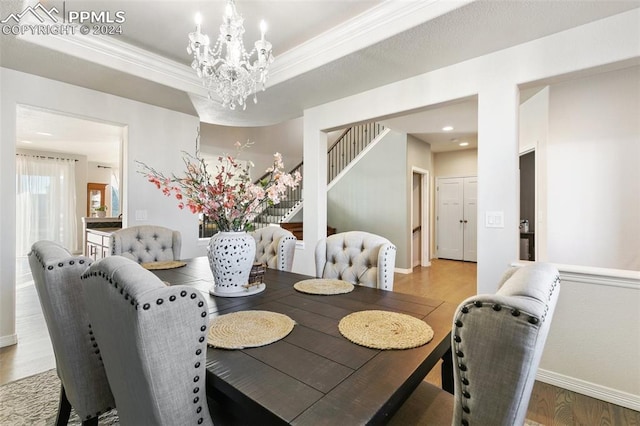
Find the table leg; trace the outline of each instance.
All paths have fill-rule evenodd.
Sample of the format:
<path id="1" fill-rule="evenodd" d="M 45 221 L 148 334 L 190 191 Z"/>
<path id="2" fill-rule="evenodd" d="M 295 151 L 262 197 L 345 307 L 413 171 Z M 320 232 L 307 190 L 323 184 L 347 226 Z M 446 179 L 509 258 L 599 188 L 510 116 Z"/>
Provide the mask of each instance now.
<path id="1" fill-rule="evenodd" d="M 450 347 L 442 357 L 441 376 L 442 385 L 442 389 L 454 395 L 453 363 L 452 360 L 452 352 Z"/>

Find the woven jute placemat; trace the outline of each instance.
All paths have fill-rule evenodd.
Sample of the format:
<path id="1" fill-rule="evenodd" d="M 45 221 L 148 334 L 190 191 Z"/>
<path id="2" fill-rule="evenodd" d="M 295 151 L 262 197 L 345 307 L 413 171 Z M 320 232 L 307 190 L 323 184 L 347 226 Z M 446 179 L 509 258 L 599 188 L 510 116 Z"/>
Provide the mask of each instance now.
<path id="1" fill-rule="evenodd" d="M 354 343 L 367 347 L 377 349 L 407 349 L 417 347 L 428 343 L 433 337 L 434 333 L 431 327 L 423 321 L 409 315 L 379 310 L 358 311 L 346 316 L 339 322 L 339 330 L 343 336 Z"/>
<path id="2" fill-rule="evenodd" d="M 304 293 L 320 295 L 331 295 L 348 293 L 354 290 L 354 285 L 346 281 L 334 279 L 306 279 L 298 282 L 294 284 L 294 288 L 299 291 Z"/>
<path id="3" fill-rule="evenodd" d="M 154 262 L 142 263 L 141 266 L 149 270 L 157 270 L 172 269 L 182 267 L 188 263 L 181 261 L 173 261 L 166 261 Z"/>
<path id="4" fill-rule="evenodd" d="M 268 311 L 251 310 L 236 312 L 219 316 L 211 320 L 207 343 L 212 347 L 227 349 L 239 349 L 263 346 L 277 341 L 287 336 L 293 329 L 296 322 L 286 315 Z"/>

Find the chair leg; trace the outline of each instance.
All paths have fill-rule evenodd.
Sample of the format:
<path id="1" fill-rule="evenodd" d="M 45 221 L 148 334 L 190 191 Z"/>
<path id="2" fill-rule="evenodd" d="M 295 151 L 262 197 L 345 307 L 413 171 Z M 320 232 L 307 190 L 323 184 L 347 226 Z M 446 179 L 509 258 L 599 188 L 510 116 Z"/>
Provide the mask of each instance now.
<path id="1" fill-rule="evenodd" d="M 454 394 L 454 389 L 453 366 L 452 351 L 451 348 L 443 355 L 442 360 L 441 373 L 442 389 L 450 393 L 450 394 Z"/>
<path id="2" fill-rule="evenodd" d="M 56 420 L 56 426 L 66 426 L 70 417 L 71 407 L 70 403 L 67 398 L 65 390 L 63 385 L 61 385 L 60 399 L 59 404 L 58 412 Z"/>

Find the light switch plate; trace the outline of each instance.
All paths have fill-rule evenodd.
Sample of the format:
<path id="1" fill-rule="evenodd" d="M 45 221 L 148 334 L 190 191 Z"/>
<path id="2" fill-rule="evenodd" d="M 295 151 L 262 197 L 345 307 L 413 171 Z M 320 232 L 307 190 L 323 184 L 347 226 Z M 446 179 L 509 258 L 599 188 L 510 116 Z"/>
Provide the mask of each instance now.
<path id="1" fill-rule="evenodd" d="M 487 211 L 485 217 L 485 226 L 488 228 L 504 228 L 504 211 Z"/>

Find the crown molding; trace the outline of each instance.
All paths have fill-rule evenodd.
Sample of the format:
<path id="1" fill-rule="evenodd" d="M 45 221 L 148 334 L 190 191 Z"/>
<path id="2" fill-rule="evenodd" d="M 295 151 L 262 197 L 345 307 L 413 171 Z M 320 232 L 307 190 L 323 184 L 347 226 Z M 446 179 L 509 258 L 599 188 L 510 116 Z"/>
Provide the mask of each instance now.
<path id="1" fill-rule="evenodd" d="M 300 45 L 278 56 L 271 68 L 267 87 L 278 84 L 404 31 L 476 0 L 442 0 L 408 1 L 388 0 Z M 19 35 L 20 39 L 71 55 L 177 89 L 197 95 L 207 97 L 207 92 L 193 70 L 188 66 L 107 36 L 81 35 L 78 30 L 75 35 Z"/>
<path id="2" fill-rule="evenodd" d="M 101 36 L 73 34 L 64 36 L 58 35 L 30 35 L 26 34 L 18 36 L 22 40 L 77 57 L 171 87 L 191 93 L 207 96 L 207 91 L 193 70 L 188 66 L 115 39 Z"/>

